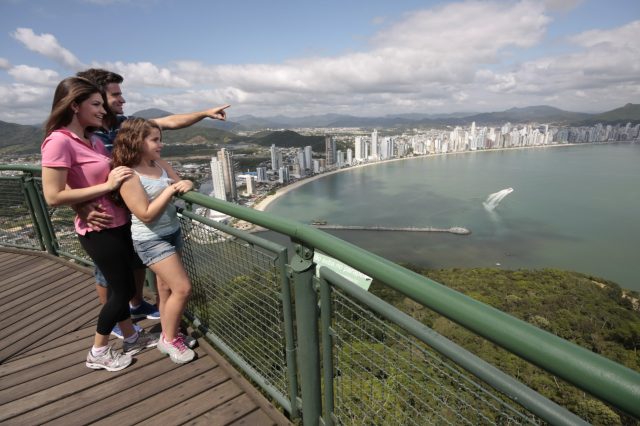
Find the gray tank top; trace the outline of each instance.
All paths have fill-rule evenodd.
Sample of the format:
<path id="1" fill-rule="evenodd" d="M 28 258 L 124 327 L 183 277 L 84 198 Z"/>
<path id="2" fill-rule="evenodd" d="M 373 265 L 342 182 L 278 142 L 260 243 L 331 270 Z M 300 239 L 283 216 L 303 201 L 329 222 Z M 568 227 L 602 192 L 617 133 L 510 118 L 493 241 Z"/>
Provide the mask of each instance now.
<path id="1" fill-rule="evenodd" d="M 162 214 L 152 222 L 146 223 L 139 220 L 136 216 L 132 214 L 132 222 L 131 231 L 133 240 L 144 241 L 155 239 L 174 233 L 179 229 L 179 223 L 175 206 L 169 203 Z M 150 202 L 154 200 L 164 189 L 173 183 L 173 180 L 169 177 L 164 169 L 157 165 L 162 171 L 162 175 L 158 178 L 149 177 L 136 172 L 135 173 L 139 176 L 140 180 Z"/>

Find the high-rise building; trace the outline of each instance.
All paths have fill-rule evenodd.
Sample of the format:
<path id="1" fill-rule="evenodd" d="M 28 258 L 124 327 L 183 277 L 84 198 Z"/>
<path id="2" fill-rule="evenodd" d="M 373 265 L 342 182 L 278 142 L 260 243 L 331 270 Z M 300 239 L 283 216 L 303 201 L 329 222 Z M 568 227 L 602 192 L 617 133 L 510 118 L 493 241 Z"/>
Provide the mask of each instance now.
<path id="1" fill-rule="evenodd" d="M 254 180 L 253 176 L 249 175 L 245 175 L 246 189 L 246 193 L 247 195 L 251 195 L 255 194 L 254 181 Z"/>
<path id="2" fill-rule="evenodd" d="M 371 136 L 371 157 L 374 161 L 379 159 L 378 140 L 378 135 L 377 130 L 374 129 Z"/>
<path id="3" fill-rule="evenodd" d="M 306 169 L 305 164 L 306 164 L 305 157 L 305 152 L 302 150 L 298 150 L 297 153 L 297 163 L 299 168 L 299 172 L 298 173 L 299 177 L 302 177 L 306 175 L 305 170 Z"/>
<path id="4" fill-rule="evenodd" d="M 305 161 L 304 168 L 308 170 L 312 170 L 313 168 L 312 155 L 312 147 L 310 146 L 305 146 L 304 151 L 304 159 Z"/>
<path id="5" fill-rule="evenodd" d="M 368 158 L 367 146 L 368 146 L 367 142 L 365 138 L 358 135 L 355 139 L 354 149 L 355 153 L 355 160 L 358 161 L 362 161 Z"/>
<path id="6" fill-rule="evenodd" d="M 257 167 L 256 171 L 257 177 L 257 182 L 267 182 L 268 180 L 266 167 Z"/>
<path id="7" fill-rule="evenodd" d="M 221 165 L 223 173 L 224 179 L 224 185 L 226 197 L 227 201 L 237 201 L 237 190 L 235 178 L 235 169 L 231 152 L 224 148 L 217 152 L 217 158 Z"/>
<path id="8" fill-rule="evenodd" d="M 336 143 L 334 138 L 330 136 L 325 136 L 325 151 L 326 163 L 327 167 L 332 166 L 336 161 Z"/>
<path id="9" fill-rule="evenodd" d="M 353 165 L 353 152 L 351 148 L 348 148 L 347 151 L 347 164 L 351 165 L 352 163 Z"/>
<path id="10" fill-rule="evenodd" d="M 287 166 L 281 166 L 279 169 L 279 182 L 282 183 L 288 183 L 289 181 L 289 171 Z"/>
<path id="11" fill-rule="evenodd" d="M 282 164 L 281 158 L 282 159 L 280 151 L 275 145 L 276 144 L 272 144 L 270 149 L 271 157 L 271 169 L 275 171 L 279 170 L 279 169 Z"/>
<path id="12" fill-rule="evenodd" d="M 336 162 L 335 164 L 337 168 L 339 168 L 343 167 L 344 163 L 343 158 L 343 152 L 340 150 L 339 149 L 336 153 Z"/>
<path id="13" fill-rule="evenodd" d="M 213 190 L 211 195 L 216 198 L 222 200 L 227 201 L 224 180 L 224 175 L 222 163 L 216 157 L 212 157 L 210 164 L 212 176 L 212 182 Z"/>

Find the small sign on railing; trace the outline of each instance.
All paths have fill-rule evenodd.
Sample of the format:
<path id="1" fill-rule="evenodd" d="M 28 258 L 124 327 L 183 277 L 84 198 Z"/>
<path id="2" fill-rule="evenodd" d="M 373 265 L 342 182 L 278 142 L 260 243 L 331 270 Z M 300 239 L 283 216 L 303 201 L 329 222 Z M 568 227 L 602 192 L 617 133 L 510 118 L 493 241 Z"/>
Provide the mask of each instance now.
<path id="1" fill-rule="evenodd" d="M 352 282 L 354 284 L 362 288 L 367 291 L 371 284 L 372 278 L 353 268 L 325 254 L 315 251 L 314 253 L 313 262 L 319 266 L 323 266 L 328 268 Z M 316 270 L 316 275 L 319 276 L 319 267 Z"/>

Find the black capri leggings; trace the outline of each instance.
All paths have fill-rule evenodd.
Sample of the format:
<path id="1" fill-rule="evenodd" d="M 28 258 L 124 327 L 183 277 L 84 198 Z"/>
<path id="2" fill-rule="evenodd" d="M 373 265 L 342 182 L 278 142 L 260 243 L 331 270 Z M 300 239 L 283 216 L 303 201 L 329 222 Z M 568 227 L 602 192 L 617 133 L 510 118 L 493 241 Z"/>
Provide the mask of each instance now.
<path id="1" fill-rule="evenodd" d="M 106 278 L 108 285 L 108 297 L 99 314 L 97 325 L 97 333 L 103 335 L 109 335 L 114 326 L 119 322 L 125 320 L 130 317 L 129 301 L 135 293 L 134 269 L 139 268 L 140 262 L 138 257 L 134 250 L 131 237 L 130 223 L 119 227 L 96 231 L 88 232 L 84 235 L 78 235 L 80 243 Z"/>

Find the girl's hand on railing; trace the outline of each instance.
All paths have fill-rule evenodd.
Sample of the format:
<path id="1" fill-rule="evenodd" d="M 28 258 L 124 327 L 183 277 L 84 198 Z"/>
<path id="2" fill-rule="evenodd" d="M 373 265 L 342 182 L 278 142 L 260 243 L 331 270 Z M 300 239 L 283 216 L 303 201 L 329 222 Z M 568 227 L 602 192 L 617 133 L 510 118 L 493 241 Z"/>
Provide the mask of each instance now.
<path id="1" fill-rule="evenodd" d="M 181 180 L 172 185 L 175 187 L 175 192 L 181 194 L 185 193 L 193 189 L 193 184 L 191 181 L 187 180 Z"/>
<path id="2" fill-rule="evenodd" d="M 124 166 L 120 166 L 115 168 L 110 172 L 107 180 L 107 184 L 112 192 L 113 191 L 119 188 L 123 181 L 130 177 L 133 173 L 133 170 L 128 167 Z"/>

